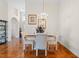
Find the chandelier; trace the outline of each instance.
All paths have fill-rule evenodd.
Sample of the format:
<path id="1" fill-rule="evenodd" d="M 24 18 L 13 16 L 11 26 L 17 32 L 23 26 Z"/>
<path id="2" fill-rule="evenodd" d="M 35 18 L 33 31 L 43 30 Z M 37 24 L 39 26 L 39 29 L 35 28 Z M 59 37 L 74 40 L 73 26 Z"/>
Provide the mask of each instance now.
<path id="1" fill-rule="evenodd" d="M 48 15 L 45 11 L 45 1 L 43 0 L 43 10 L 41 14 L 40 15 L 41 19 L 47 19 L 48 17 Z"/>

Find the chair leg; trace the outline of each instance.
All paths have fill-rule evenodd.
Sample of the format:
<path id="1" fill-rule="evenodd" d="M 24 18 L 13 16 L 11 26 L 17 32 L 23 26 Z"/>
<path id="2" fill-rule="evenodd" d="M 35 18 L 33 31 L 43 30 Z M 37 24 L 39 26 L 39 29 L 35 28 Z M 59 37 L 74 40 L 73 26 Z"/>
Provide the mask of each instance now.
<path id="1" fill-rule="evenodd" d="M 48 51 L 49 49 L 49 44 L 48 46 Z"/>
<path id="2" fill-rule="evenodd" d="M 57 42 L 58 43 L 56 39 L 56 51 L 58 48 Z"/>
<path id="3" fill-rule="evenodd" d="M 45 56 L 47 56 L 47 50 L 45 50 Z"/>
<path id="4" fill-rule="evenodd" d="M 36 50 L 36 56 L 38 56 L 38 50 Z"/>
<path id="5" fill-rule="evenodd" d="M 33 43 L 32 45 L 32 51 L 33 49 Z"/>
<path id="6" fill-rule="evenodd" d="M 58 48 L 57 43 L 56 45 L 56 51 Z"/>

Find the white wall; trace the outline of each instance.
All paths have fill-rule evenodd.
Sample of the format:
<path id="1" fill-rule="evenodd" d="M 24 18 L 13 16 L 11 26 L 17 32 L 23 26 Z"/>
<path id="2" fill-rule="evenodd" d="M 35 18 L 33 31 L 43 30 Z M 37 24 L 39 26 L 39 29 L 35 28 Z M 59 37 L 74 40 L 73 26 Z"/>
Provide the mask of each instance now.
<path id="1" fill-rule="evenodd" d="M 6 0 L 0 0 L 0 20 L 7 20 L 8 16 L 8 5 Z"/>
<path id="2" fill-rule="evenodd" d="M 8 21 L 8 5 L 6 0 L 0 0 L 0 20 L 4 20 Z M 8 40 L 8 39 L 7 38 L 7 40 Z"/>
<path id="3" fill-rule="evenodd" d="M 57 34 L 58 30 L 58 21 L 59 23 L 58 16 L 58 0 L 44 0 L 45 2 L 45 11 L 48 15 L 47 24 L 47 33 L 50 34 Z M 29 27 L 32 29 L 29 29 L 29 32 L 34 32 L 30 30 L 34 29 L 36 26 L 37 25 L 28 25 L 28 14 L 33 14 L 31 13 L 36 14 L 37 14 L 37 16 L 41 15 L 39 14 L 43 12 L 43 0 L 25 0 L 26 4 L 25 9 L 26 7 L 26 19 L 24 23 L 23 24 L 25 23 L 25 30 L 28 30 L 28 26 Z"/>
<path id="4" fill-rule="evenodd" d="M 20 14 L 19 16 L 20 12 L 20 11 L 24 11 L 25 9 L 25 0 L 8 0 L 8 12 L 9 18 L 14 17 L 18 18 L 18 22 L 19 20 L 19 18 Z"/>
<path id="5" fill-rule="evenodd" d="M 16 29 L 18 29 L 15 31 L 18 31 L 14 34 L 17 34 L 16 38 L 20 37 L 19 36 L 19 23 L 21 19 L 20 18 L 20 12 L 25 10 L 25 0 L 8 0 L 8 15 L 9 25 L 8 23 L 9 29 L 9 33 L 8 31 L 9 37 L 8 35 L 9 39 L 9 42 L 11 40 L 11 36 L 12 30 L 11 32 L 12 25 L 11 21 L 14 16 L 17 20 L 18 25 L 17 25 Z"/>
<path id="6" fill-rule="evenodd" d="M 74 53 L 79 57 L 79 25 L 78 27 L 79 23 L 79 0 L 60 0 L 60 14 L 59 12 L 60 16 L 59 14 L 60 20 L 60 40 L 59 41 L 66 47 Z"/>

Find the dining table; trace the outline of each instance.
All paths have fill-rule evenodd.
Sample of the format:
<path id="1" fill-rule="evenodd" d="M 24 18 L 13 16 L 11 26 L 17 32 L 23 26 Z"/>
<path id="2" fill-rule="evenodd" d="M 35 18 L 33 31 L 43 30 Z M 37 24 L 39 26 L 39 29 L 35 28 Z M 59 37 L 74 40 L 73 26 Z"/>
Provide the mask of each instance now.
<path id="1" fill-rule="evenodd" d="M 33 43 L 35 42 L 36 34 L 28 34 L 30 35 L 25 35 L 24 37 L 25 41 L 30 42 L 32 42 L 32 50 L 34 48 L 34 44 Z M 57 41 L 56 36 L 51 34 L 47 34 L 46 36 L 51 38 L 52 36 L 56 41 L 56 51 L 57 49 Z M 47 39 L 48 42 L 52 40 L 51 39 Z M 35 38 L 33 39 L 26 39 L 28 38 Z"/>

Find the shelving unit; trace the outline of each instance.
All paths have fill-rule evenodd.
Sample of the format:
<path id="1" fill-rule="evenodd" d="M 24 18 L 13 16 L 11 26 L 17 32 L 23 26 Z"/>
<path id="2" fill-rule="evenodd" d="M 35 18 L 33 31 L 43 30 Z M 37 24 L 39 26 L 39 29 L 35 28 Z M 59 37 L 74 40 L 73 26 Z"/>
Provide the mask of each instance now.
<path id="1" fill-rule="evenodd" d="M 6 43 L 7 41 L 7 21 L 1 20 L 0 21 L 0 44 Z"/>

